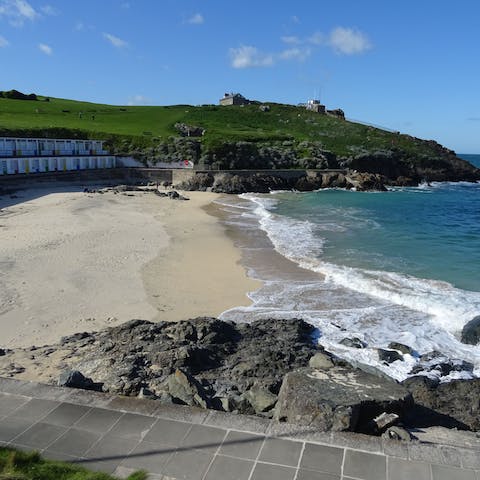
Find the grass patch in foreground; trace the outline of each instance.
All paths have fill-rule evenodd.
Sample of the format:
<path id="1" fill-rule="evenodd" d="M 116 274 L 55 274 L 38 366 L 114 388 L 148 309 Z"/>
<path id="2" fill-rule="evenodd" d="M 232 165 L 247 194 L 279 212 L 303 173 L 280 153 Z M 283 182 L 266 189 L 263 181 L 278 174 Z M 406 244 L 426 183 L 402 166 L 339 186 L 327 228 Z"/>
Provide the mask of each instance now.
<path id="1" fill-rule="evenodd" d="M 77 465 L 43 459 L 37 452 L 31 452 L 27 453 L 8 448 L 0 448 L 0 480 L 114 480 L 114 477 L 104 473 L 93 472 Z M 146 480 L 147 474 L 144 472 L 138 471 L 129 476 L 127 480 Z"/>

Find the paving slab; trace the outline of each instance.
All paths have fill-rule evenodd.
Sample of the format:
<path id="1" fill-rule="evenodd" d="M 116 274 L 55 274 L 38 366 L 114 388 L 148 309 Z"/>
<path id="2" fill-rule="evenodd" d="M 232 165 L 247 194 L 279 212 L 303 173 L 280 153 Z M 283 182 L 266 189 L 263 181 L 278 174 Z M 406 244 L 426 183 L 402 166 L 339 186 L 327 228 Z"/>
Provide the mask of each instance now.
<path id="1" fill-rule="evenodd" d="M 338 475 L 334 475 L 327 473 L 317 471 L 313 471 L 304 469 L 299 469 L 297 476 L 295 480 L 339 480 L 342 478 Z"/>
<path id="2" fill-rule="evenodd" d="M 84 416 L 91 408 L 86 406 L 76 405 L 68 403 L 62 403 L 58 406 L 42 419 L 42 422 L 54 425 L 65 426 L 70 426 L 77 422 L 80 418 Z"/>
<path id="3" fill-rule="evenodd" d="M 100 408 L 93 408 L 76 422 L 75 427 L 93 432 L 104 433 L 108 431 L 124 414 L 121 412 Z"/>
<path id="4" fill-rule="evenodd" d="M 65 432 L 62 436 L 55 441 L 48 447 L 49 451 L 65 454 L 74 457 L 83 457 L 88 450 L 98 441 L 101 435 L 98 433 L 88 431 L 75 428 L 71 428 Z"/>
<path id="5" fill-rule="evenodd" d="M 388 480 L 431 480 L 430 464 L 422 462 L 410 461 L 397 458 L 389 458 L 388 465 Z"/>
<path id="6" fill-rule="evenodd" d="M 171 445 L 176 446 L 181 445 L 182 440 L 184 439 L 192 427 L 192 425 L 188 423 L 162 419 L 158 419 L 145 436 L 144 440 L 150 442 Z"/>
<path id="7" fill-rule="evenodd" d="M 341 473 L 344 456 L 344 449 L 341 448 L 323 445 L 318 445 L 307 443 L 304 450 L 300 464 L 300 467 L 304 469 L 318 471 L 326 473 L 340 475 Z"/>
<path id="8" fill-rule="evenodd" d="M 32 426 L 36 421 L 28 418 L 7 417 L 0 420 L 0 441 L 9 442 Z"/>
<path id="9" fill-rule="evenodd" d="M 149 472 L 149 473 L 162 474 L 164 467 L 168 461 L 175 453 L 175 448 L 170 445 L 157 444 L 144 441 L 137 445 L 131 453 L 122 461 L 121 466 L 122 466 L 137 470 L 143 469 Z"/>
<path id="10" fill-rule="evenodd" d="M 208 470 L 204 480 L 248 480 L 254 466 L 254 462 L 247 460 L 219 455 L 217 455 L 214 459 Z"/>
<path id="11" fill-rule="evenodd" d="M 432 480 L 476 480 L 476 476 L 474 470 L 468 470 L 452 467 L 441 465 L 432 465 Z"/>
<path id="12" fill-rule="evenodd" d="M 348 476 L 354 477 L 363 480 L 386 480 L 386 458 L 385 456 L 347 449 L 345 453 L 344 469 L 343 473 Z"/>
<path id="13" fill-rule="evenodd" d="M 226 431 L 218 428 L 200 425 L 193 425 L 181 444 L 183 449 L 192 449 L 199 450 L 213 454 L 219 449 L 226 435 Z"/>
<path id="14" fill-rule="evenodd" d="M 213 459 L 213 454 L 204 451 L 192 450 L 181 450 L 174 453 L 163 469 L 163 474 L 168 477 L 172 477 L 176 479 L 202 480 Z"/>
<path id="15" fill-rule="evenodd" d="M 156 420 L 154 417 L 129 413 L 125 413 L 114 425 L 109 432 L 111 435 L 128 438 L 131 438 L 139 440 L 143 438 L 148 432 Z"/>
<path id="16" fill-rule="evenodd" d="M 257 463 L 251 476 L 249 480 L 294 480 L 296 473 L 296 469 L 294 468 L 264 463 Z"/>
<path id="17" fill-rule="evenodd" d="M 62 426 L 52 425 L 44 423 L 36 423 L 27 430 L 12 440 L 15 445 L 22 445 L 30 447 L 37 450 L 42 450 L 46 448 L 67 431 L 67 428 Z"/>
<path id="18" fill-rule="evenodd" d="M 259 457 L 260 461 L 288 466 L 297 467 L 304 443 L 275 438 L 266 438 Z"/>
<path id="19" fill-rule="evenodd" d="M 26 397 L 15 395 L 4 394 L 0 394 L 0 418 L 11 413 L 27 402 L 29 399 Z"/>
<path id="20" fill-rule="evenodd" d="M 261 435 L 255 435 L 247 433 L 235 431 L 229 431 L 223 442 L 219 454 L 226 455 L 243 459 L 255 460 L 263 444 L 265 437 Z"/>
<path id="21" fill-rule="evenodd" d="M 20 418 L 27 418 L 36 420 L 40 420 L 57 407 L 61 404 L 60 402 L 51 400 L 40 399 L 32 398 L 27 402 L 11 413 L 11 415 Z"/>

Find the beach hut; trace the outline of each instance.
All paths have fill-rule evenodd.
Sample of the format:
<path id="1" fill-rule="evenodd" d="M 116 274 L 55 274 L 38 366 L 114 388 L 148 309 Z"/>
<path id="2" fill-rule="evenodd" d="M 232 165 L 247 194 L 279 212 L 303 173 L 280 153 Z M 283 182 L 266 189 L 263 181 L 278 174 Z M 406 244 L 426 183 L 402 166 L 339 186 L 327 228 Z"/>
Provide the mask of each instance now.
<path id="1" fill-rule="evenodd" d="M 57 158 L 53 157 L 48 157 L 47 162 L 47 171 L 53 172 L 58 170 L 58 165 Z"/>
<path id="2" fill-rule="evenodd" d="M 89 168 L 89 164 L 88 157 L 79 157 L 79 169 L 83 170 Z"/>
<path id="3" fill-rule="evenodd" d="M 44 140 L 39 140 L 39 154 L 42 155 L 52 155 L 54 154 L 55 146 L 55 140 L 46 139 Z"/>
<path id="4" fill-rule="evenodd" d="M 11 159 L 7 159 L 7 174 L 17 174 L 18 172 L 18 159 L 12 158 Z"/>
<path id="5" fill-rule="evenodd" d="M 40 171 L 40 163 L 38 158 L 31 158 L 29 159 L 30 165 L 30 172 L 33 173 L 39 173 Z"/>
<path id="6" fill-rule="evenodd" d="M 7 173 L 7 160 L 5 159 L 0 159 L 0 175 L 6 175 Z"/>
<path id="7" fill-rule="evenodd" d="M 44 172 L 48 171 L 48 159 L 46 158 L 39 157 L 37 158 L 38 162 L 38 166 L 39 172 Z"/>
<path id="8" fill-rule="evenodd" d="M 0 156 L 5 157 L 9 157 L 14 155 L 15 147 L 15 140 L 10 138 L 0 138 Z"/>
<path id="9" fill-rule="evenodd" d="M 99 157 L 98 156 L 97 161 L 98 168 L 103 168 L 101 169 L 105 168 L 105 157 Z"/>
<path id="10" fill-rule="evenodd" d="M 97 157 L 89 157 L 89 168 L 92 169 L 96 169 L 98 164 L 97 163 Z"/>
<path id="11" fill-rule="evenodd" d="M 18 168 L 18 173 L 22 174 L 24 173 L 28 173 L 30 172 L 29 159 L 25 158 L 19 158 L 17 162 Z"/>

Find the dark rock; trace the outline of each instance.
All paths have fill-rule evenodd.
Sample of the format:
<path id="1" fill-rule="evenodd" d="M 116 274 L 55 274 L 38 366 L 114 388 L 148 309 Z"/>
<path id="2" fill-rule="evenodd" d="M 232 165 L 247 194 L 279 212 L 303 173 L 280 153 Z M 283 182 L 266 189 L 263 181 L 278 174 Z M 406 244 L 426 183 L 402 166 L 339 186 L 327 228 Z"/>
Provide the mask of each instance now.
<path id="1" fill-rule="evenodd" d="M 388 346 L 388 349 L 395 350 L 397 350 L 404 354 L 408 354 L 412 355 L 414 354 L 414 350 L 410 347 L 406 345 L 396 342 L 390 342 Z"/>
<path id="2" fill-rule="evenodd" d="M 353 370 L 342 367 L 335 367 L 328 370 L 317 370 L 309 368 L 304 368 L 287 374 L 284 379 L 279 394 L 275 414 L 276 419 L 302 425 L 312 426 L 321 431 L 353 431 L 371 433 L 373 419 L 383 412 L 394 413 L 402 416 L 405 408 L 411 405 L 411 396 L 407 390 L 397 383 L 376 377 L 359 370 Z"/>
<path id="3" fill-rule="evenodd" d="M 197 126 L 188 125 L 184 123 L 179 122 L 174 125 L 175 129 L 179 131 L 183 136 L 192 137 L 199 137 L 204 135 L 205 131 L 206 130 L 202 128 Z"/>
<path id="4" fill-rule="evenodd" d="M 411 412 L 409 421 L 411 425 L 420 426 L 442 425 L 451 428 L 468 429 L 476 431 L 480 430 L 480 379 L 462 380 L 456 380 L 446 383 L 441 383 L 437 380 L 422 376 L 408 378 L 402 384 L 412 393 L 417 409 Z"/>
<path id="5" fill-rule="evenodd" d="M 364 348 L 368 345 L 360 339 L 356 337 L 349 338 L 347 337 L 343 339 L 338 343 L 351 348 L 356 348 L 360 349 Z"/>
<path id="6" fill-rule="evenodd" d="M 477 345 L 480 340 L 480 315 L 474 318 L 465 325 L 462 330 L 461 335 L 461 339 L 462 343 L 473 345 Z"/>
<path id="7" fill-rule="evenodd" d="M 204 389 L 198 381 L 191 375 L 180 369 L 178 369 L 167 378 L 168 393 L 172 396 L 173 399 L 187 405 L 194 406 L 198 406 L 202 408 L 209 408 L 209 403 L 207 395 Z"/>
<path id="8" fill-rule="evenodd" d="M 205 191 L 213 185 L 214 181 L 214 177 L 212 174 L 204 173 L 196 173 L 193 177 L 188 180 L 177 185 L 176 186 L 178 189 L 186 191 Z"/>
<path id="9" fill-rule="evenodd" d="M 397 360 L 404 361 L 403 356 L 396 351 L 394 350 L 387 350 L 379 348 L 377 350 L 379 358 L 380 361 L 385 362 L 388 364 L 392 363 Z"/>
<path id="10" fill-rule="evenodd" d="M 102 384 L 96 383 L 90 378 L 85 377 L 80 371 L 76 370 L 70 370 L 61 373 L 58 380 L 58 386 L 81 389 L 101 391 Z"/>

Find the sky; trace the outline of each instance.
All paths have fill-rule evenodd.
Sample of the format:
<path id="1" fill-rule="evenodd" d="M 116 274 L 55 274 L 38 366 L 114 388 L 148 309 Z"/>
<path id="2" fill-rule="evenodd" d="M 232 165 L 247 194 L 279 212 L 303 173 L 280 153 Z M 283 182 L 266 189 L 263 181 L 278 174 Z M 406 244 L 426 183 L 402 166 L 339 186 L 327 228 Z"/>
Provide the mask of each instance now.
<path id="1" fill-rule="evenodd" d="M 296 104 L 316 97 L 330 109 L 343 108 L 347 118 L 437 141 L 459 153 L 480 153 L 480 2 L 476 0 L 405 0 L 398 2 L 383 0 L 287 0 L 282 2 L 270 0 L 70 0 L 0 0 L 0 90 L 16 89 L 26 93 L 120 105 L 213 104 L 226 92 L 240 92 L 249 99 Z"/>

